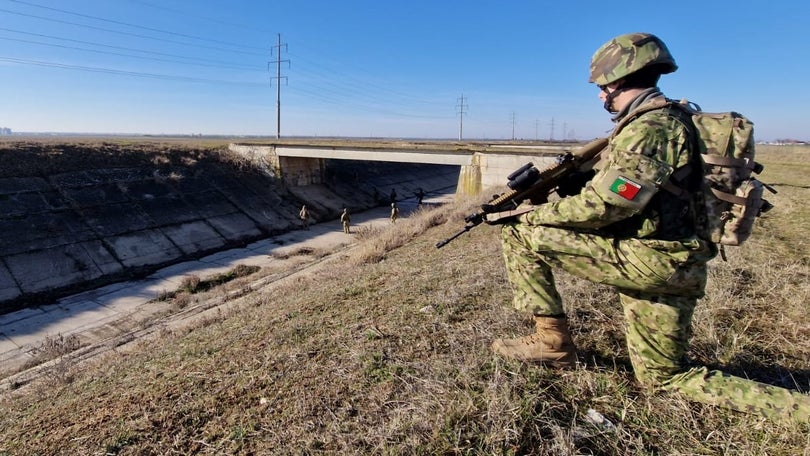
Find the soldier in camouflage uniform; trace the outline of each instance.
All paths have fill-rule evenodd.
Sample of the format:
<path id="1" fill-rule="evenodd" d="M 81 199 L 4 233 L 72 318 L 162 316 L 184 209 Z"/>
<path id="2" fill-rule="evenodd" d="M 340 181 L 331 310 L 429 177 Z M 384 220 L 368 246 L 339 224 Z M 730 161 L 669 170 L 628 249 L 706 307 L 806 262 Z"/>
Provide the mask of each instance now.
<path id="1" fill-rule="evenodd" d="M 344 233 L 349 234 L 351 233 L 350 228 L 351 217 L 349 213 L 348 207 L 344 207 L 342 214 L 341 212 L 340 220 L 342 224 Z"/>
<path id="2" fill-rule="evenodd" d="M 399 216 L 399 209 L 396 204 L 397 203 L 391 203 L 391 205 L 390 220 L 392 224 L 395 223 Z"/>
<path id="3" fill-rule="evenodd" d="M 306 205 L 303 205 L 299 213 L 299 218 L 301 219 L 302 223 L 302 227 L 307 230 L 309 229 L 309 213 Z"/>
<path id="4" fill-rule="evenodd" d="M 661 189 L 676 169 L 690 162 L 692 124 L 679 110 L 663 108 L 634 115 L 638 107 L 664 98 L 656 85 L 661 74 L 672 73 L 678 68 L 664 43 L 654 35 L 637 33 L 618 36 L 597 50 L 591 62 L 590 81 L 601 89 L 600 98 L 617 124 L 609 140 L 601 169 L 579 194 L 541 205 L 503 227 L 502 238 L 507 275 L 513 287 L 515 308 L 534 314 L 536 333 L 517 339 L 493 341 L 492 349 L 502 356 L 560 367 L 571 367 L 576 361 L 576 349 L 567 325 L 561 297 L 556 290 L 552 268 L 558 268 L 595 282 L 614 286 L 619 294 L 626 322 L 626 342 L 637 381 L 647 387 L 678 391 L 690 399 L 776 419 L 810 422 L 810 396 L 701 367 L 689 367 L 686 362 L 693 312 L 698 298 L 703 297 L 707 276 L 707 262 L 717 254 L 717 247 L 703 238 L 699 191 L 691 198 L 681 198 Z M 699 176 L 680 183 L 693 190 L 697 188 Z"/>

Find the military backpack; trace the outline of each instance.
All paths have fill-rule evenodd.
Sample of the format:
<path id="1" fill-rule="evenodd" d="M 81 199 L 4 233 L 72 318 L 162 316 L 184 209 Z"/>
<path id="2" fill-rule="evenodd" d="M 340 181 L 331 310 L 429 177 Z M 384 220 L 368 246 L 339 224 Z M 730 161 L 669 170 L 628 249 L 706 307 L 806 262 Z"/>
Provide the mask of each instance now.
<path id="1" fill-rule="evenodd" d="M 686 126 L 692 136 L 694 153 L 700 157 L 690 160 L 690 164 L 676 170 L 663 188 L 681 197 L 691 197 L 692 192 L 678 185 L 699 167 L 702 174 L 699 193 L 705 217 L 699 217 L 698 231 L 702 238 L 722 246 L 739 246 L 750 237 L 757 217 L 771 209 L 773 205 L 763 198 L 764 188 L 775 194 L 775 189 L 752 176 L 762 172 L 763 166 L 755 161 L 755 145 L 752 121 L 737 112 L 706 113 L 700 110 L 698 105 L 685 101 L 661 100 L 646 105 L 634 112 L 634 118 L 646 112 L 667 107 L 684 111 L 692 122 Z"/>
<path id="2" fill-rule="evenodd" d="M 738 246 L 748 239 L 752 232 L 756 218 L 773 207 L 763 196 L 764 189 L 777 193 L 773 188 L 761 182 L 752 175 L 763 172 L 763 166 L 755 161 L 755 145 L 752 122 L 744 116 L 736 112 L 709 113 L 701 112 L 698 106 L 680 102 L 676 105 L 690 113 L 697 134 L 697 145 L 701 160 L 703 176 L 703 191 L 707 220 L 707 239 L 721 245 Z"/>

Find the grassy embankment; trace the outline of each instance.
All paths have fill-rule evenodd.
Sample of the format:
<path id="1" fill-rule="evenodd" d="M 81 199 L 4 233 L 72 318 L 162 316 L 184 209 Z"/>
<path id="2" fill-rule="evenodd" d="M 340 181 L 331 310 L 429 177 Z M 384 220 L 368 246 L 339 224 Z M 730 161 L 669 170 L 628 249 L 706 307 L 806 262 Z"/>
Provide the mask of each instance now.
<path id="1" fill-rule="evenodd" d="M 488 348 L 493 337 L 530 333 L 528 322 L 509 309 L 511 294 L 505 279 L 496 227 L 481 226 L 438 251 L 433 244 L 459 229 L 469 204 L 445 214 L 446 209 L 422 212 L 383 230 L 358 234 L 359 246 L 322 259 L 321 266 L 237 298 L 217 288 L 196 294 L 180 293 L 167 299 L 183 298 L 182 307 L 210 300 L 229 301 L 224 309 L 187 325 L 167 325 L 159 337 L 144 340 L 80 365 L 68 366 L 18 390 L 4 391 L 0 400 L 0 454 L 628 454 L 690 454 L 785 455 L 808 454 L 810 426 L 772 423 L 755 417 L 689 402 L 675 395 L 646 393 L 634 384 L 623 339 L 621 311 L 614 292 L 560 273 L 558 278 L 584 365 L 572 371 L 559 371 L 498 359 Z M 770 152 L 760 155 L 767 168 L 764 179 L 775 184 L 780 193 L 768 197 L 777 207 L 761 219 L 757 234 L 744 249 L 729 249 L 729 262 L 712 262 L 710 284 L 694 318 L 693 359 L 740 375 L 808 391 L 810 386 L 810 325 L 806 317 L 810 300 L 808 248 L 810 154 Z M 584 418 L 593 408 L 616 426 L 597 428 Z"/>

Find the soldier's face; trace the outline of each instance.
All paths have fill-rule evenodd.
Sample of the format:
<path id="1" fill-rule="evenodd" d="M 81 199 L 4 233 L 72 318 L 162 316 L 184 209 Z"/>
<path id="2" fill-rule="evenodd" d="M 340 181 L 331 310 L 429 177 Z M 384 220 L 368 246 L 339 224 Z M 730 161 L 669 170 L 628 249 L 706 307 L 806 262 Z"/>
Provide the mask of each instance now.
<path id="1" fill-rule="evenodd" d="M 611 84 L 598 86 L 600 90 L 599 94 L 599 98 L 602 102 L 605 109 L 609 112 L 617 112 L 615 108 L 615 98 L 608 103 L 608 97 L 618 86 L 614 83 Z"/>
<path id="2" fill-rule="evenodd" d="M 607 100 L 607 96 L 617 88 L 617 85 L 614 83 L 606 85 L 599 85 L 598 87 L 600 91 L 599 92 L 599 98 L 603 103 Z"/>

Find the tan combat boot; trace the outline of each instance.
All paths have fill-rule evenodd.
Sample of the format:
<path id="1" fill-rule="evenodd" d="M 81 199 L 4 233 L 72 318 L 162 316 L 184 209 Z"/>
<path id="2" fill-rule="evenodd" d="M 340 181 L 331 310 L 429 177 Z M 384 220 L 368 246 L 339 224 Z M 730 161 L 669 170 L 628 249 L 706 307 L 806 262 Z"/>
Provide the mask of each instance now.
<path id="1" fill-rule="evenodd" d="M 493 351 L 499 355 L 528 362 L 541 363 L 561 368 L 572 367 L 576 361 L 576 350 L 570 334 L 566 317 L 552 317 L 534 316 L 536 327 L 536 333 L 517 339 L 496 339 L 492 344 Z"/>

